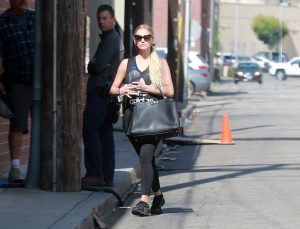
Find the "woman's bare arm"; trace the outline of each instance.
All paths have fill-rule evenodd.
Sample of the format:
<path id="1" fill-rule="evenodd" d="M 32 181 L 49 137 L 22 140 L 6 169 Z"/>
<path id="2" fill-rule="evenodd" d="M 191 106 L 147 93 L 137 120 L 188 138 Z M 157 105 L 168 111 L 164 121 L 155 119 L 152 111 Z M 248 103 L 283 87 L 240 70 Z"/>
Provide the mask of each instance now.
<path id="1" fill-rule="evenodd" d="M 113 96 L 121 95 L 125 95 L 129 97 L 132 95 L 136 94 L 136 91 L 132 90 L 132 86 L 128 84 L 124 84 L 125 76 L 126 76 L 126 72 L 128 61 L 128 59 L 124 59 L 120 64 L 116 75 L 113 83 L 110 89 L 110 95 L 115 95 Z"/>

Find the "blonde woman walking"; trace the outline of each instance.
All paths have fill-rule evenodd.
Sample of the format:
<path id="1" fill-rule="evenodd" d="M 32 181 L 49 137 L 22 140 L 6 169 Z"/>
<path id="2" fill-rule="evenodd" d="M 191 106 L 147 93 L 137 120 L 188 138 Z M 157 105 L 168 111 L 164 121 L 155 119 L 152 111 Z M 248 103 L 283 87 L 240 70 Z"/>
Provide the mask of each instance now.
<path id="1" fill-rule="evenodd" d="M 128 125 L 132 108 L 140 99 L 161 99 L 162 97 L 159 87 L 166 97 L 174 97 L 174 89 L 169 67 L 167 61 L 159 58 L 153 46 L 154 34 L 152 29 L 149 25 L 143 24 L 135 28 L 134 37 L 134 43 L 137 49 L 137 55 L 132 58 L 123 60 L 119 67 L 114 81 L 110 90 L 111 95 L 125 95 L 125 112 L 124 117 L 125 125 L 125 130 L 127 130 Z M 135 149 L 140 159 L 141 177 L 141 199 L 132 210 L 132 214 L 140 216 L 147 216 L 153 214 L 162 214 L 162 209 L 160 208 L 164 205 L 165 201 L 164 197 L 160 189 L 159 174 L 155 162 L 154 153 L 158 145 L 159 141 L 153 137 L 149 136 L 138 138 L 128 135 L 128 137 Z M 130 83 L 129 74 L 133 66 L 135 67 L 140 74 L 139 80 Z M 152 191 L 154 196 L 151 208 L 149 206 L 149 197 Z"/>

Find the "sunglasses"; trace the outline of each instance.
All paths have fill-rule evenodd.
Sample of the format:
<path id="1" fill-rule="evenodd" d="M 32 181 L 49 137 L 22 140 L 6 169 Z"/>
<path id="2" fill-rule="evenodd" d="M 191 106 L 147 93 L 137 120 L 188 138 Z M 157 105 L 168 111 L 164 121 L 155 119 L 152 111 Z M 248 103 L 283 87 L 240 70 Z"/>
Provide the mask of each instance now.
<path id="1" fill-rule="evenodd" d="M 152 37 L 152 35 L 150 34 L 147 35 L 142 36 L 140 35 L 134 35 L 135 40 L 139 42 L 140 41 L 143 39 L 144 39 L 144 41 L 148 42 L 148 40 L 149 42 Z"/>

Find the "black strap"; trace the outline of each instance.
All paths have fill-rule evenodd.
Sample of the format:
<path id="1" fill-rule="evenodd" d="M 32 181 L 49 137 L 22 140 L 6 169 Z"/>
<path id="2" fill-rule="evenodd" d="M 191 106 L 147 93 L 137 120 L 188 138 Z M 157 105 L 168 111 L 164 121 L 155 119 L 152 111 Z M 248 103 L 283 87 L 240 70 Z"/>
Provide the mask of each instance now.
<path id="1" fill-rule="evenodd" d="M 136 57 L 131 57 L 133 58 L 129 58 L 128 60 L 126 72 L 125 79 L 125 84 L 128 84 L 129 82 L 129 73 L 131 69 L 131 67 L 135 65 L 135 60 L 134 58 Z"/>

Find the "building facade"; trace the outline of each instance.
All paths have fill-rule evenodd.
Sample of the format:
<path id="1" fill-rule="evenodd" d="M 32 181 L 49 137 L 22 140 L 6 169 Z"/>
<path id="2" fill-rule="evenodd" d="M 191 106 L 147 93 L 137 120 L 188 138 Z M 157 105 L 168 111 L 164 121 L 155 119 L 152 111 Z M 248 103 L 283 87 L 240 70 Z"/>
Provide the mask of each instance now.
<path id="1" fill-rule="evenodd" d="M 300 10 L 299 6 L 299 1 L 290 1 L 290 3 L 280 7 L 278 1 L 253 1 L 250 5 L 249 1 L 229 1 L 221 0 L 219 3 L 219 22 L 220 52 L 237 52 L 237 55 L 244 56 L 252 56 L 256 53 L 262 51 L 269 51 L 268 46 L 258 39 L 252 28 L 252 22 L 255 17 L 259 15 L 272 16 L 280 18 L 281 12 L 283 22 L 288 26 L 290 33 L 282 41 L 283 52 L 287 54 L 289 58 L 300 55 L 300 48 L 297 43 L 300 39 L 300 20 L 299 16 Z"/>

